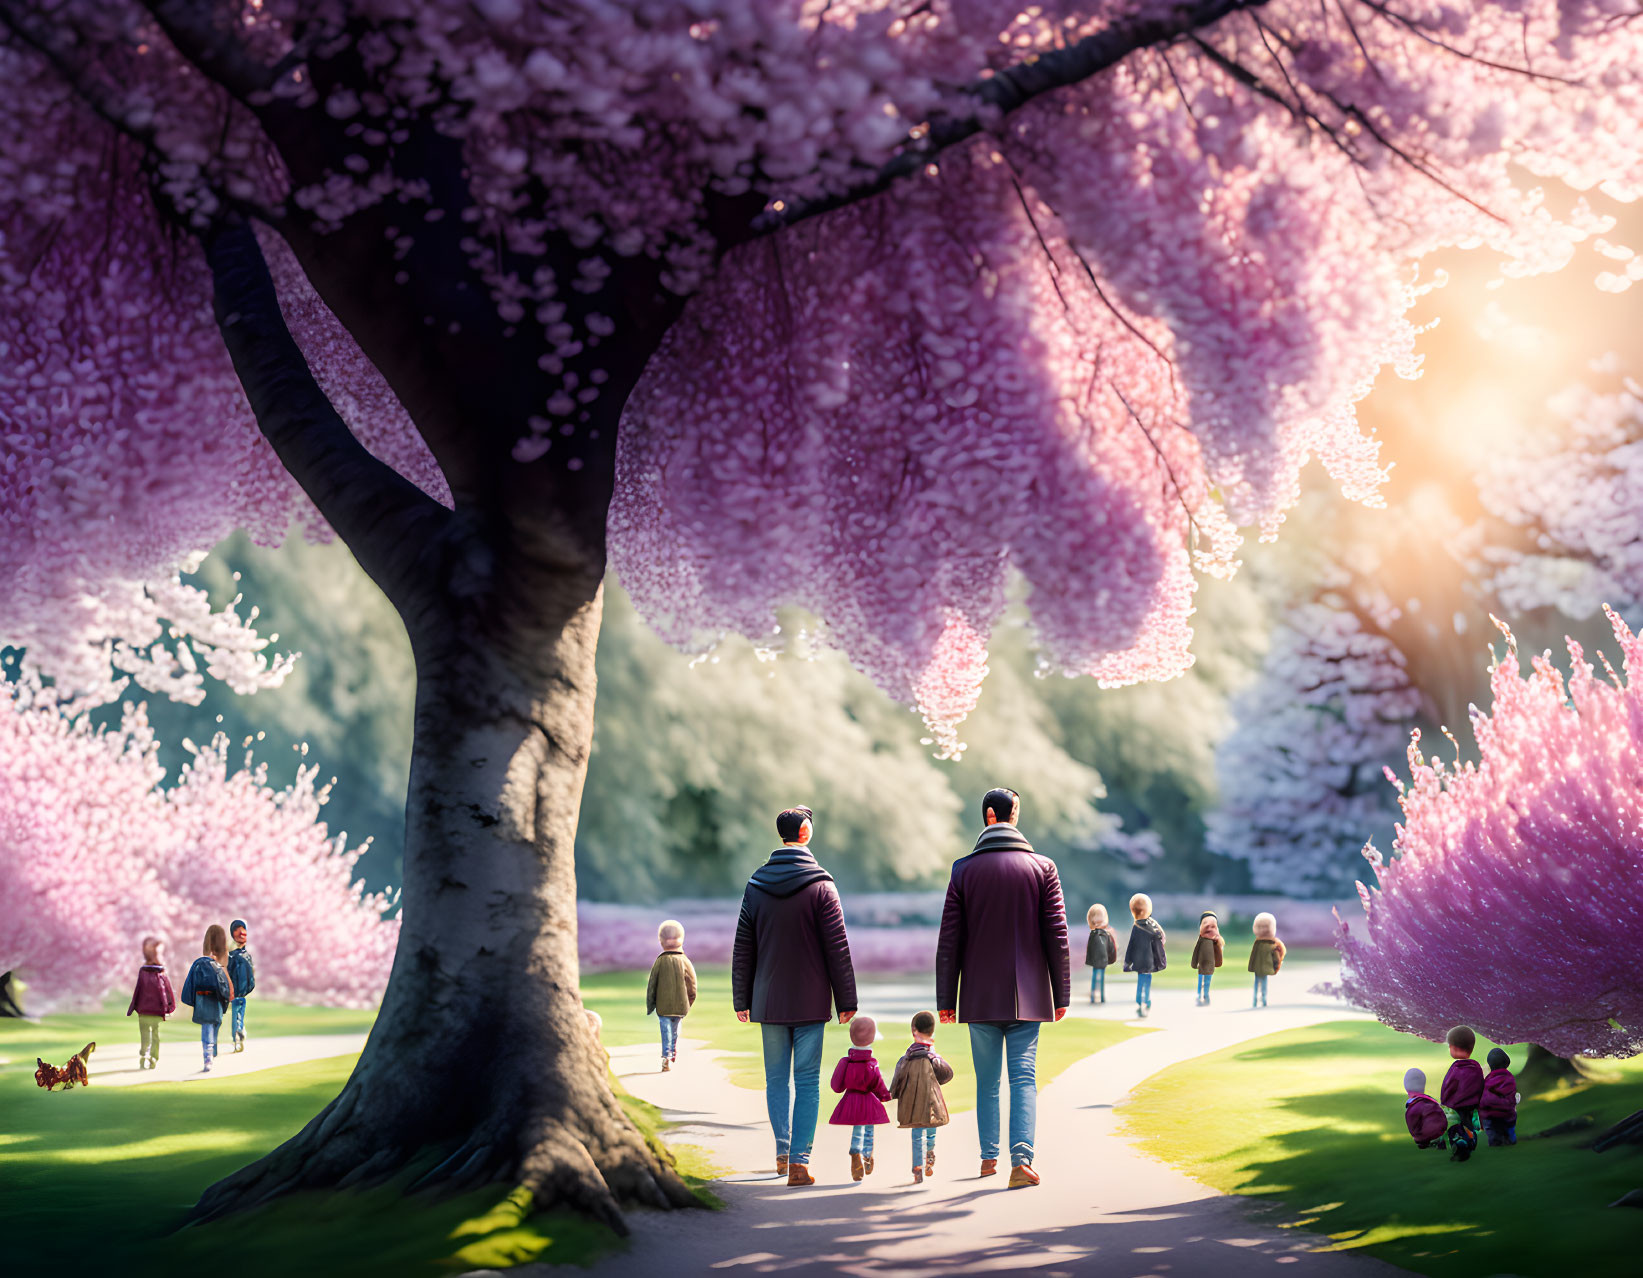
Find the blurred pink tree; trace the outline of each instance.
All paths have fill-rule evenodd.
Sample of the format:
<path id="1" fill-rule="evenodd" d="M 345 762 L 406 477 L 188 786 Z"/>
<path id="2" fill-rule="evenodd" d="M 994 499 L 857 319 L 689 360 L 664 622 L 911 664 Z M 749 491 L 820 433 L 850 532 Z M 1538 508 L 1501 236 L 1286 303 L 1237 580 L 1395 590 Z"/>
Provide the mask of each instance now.
<path id="1" fill-rule="evenodd" d="M 1567 641 L 1572 667 L 1567 683 L 1546 653 L 1524 675 L 1509 631 L 1507 658 L 1492 669 L 1493 709 L 1472 716 L 1480 760 L 1454 768 L 1421 754 L 1418 732 L 1408 748 L 1411 783 L 1398 782 L 1403 818 L 1388 861 L 1371 845 L 1363 849 L 1380 886 L 1358 888 L 1368 917 L 1361 933 L 1342 921 L 1338 937 L 1342 993 L 1394 1027 L 1438 1041 L 1453 1024 L 1464 1023 L 1497 1042 L 1535 1042 L 1560 1055 L 1631 1055 L 1643 1048 L 1643 988 L 1635 978 L 1626 941 L 1643 927 L 1643 643 L 1612 610 L 1608 615 L 1624 656 L 1625 682 L 1602 660 L 1611 682 L 1597 680 L 1578 643 Z"/>
<path id="2" fill-rule="evenodd" d="M 249 625 L 185 592 L 175 573 L 234 526 L 272 542 L 292 527 L 340 536 L 406 620 L 419 674 L 400 949 L 376 1030 L 346 1090 L 303 1134 L 205 1195 L 203 1216 L 291 1189 L 388 1179 L 426 1147 L 451 1149 L 423 1184 L 505 1181 L 621 1225 L 617 1203 L 691 1201 L 613 1099 L 576 999 L 574 834 L 593 721 L 593 661 L 607 558 L 661 633 L 694 648 L 729 630 L 770 637 L 780 604 L 809 606 L 852 661 L 926 716 L 941 747 L 957 753 L 1012 573 L 1025 580 L 1046 662 L 1109 683 L 1168 677 L 1187 665 L 1194 568 L 1230 572 L 1241 526 L 1274 532 L 1314 457 L 1350 497 L 1374 501 L 1381 472 L 1353 411 L 1383 366 L 1414 372 L 1411 263 L 1445 245 L 1487 245 L 1516 273 L 1555 269 L 1601 220 L 1582 201 L 1559 217 L 1523 173 L 1632 198 L 1643 188 L 1643 32 L 1598 2 L 1123 0 L 1044 6 L 705 0 L 688 6 L 508 0 L 0 0 L 0 424 L 0 570 L 9 638 L 65 690 L 106 697 L 112 667 L 164 692 L 190 696 L 194 647 L 235 687 L 279 677 Z M 496 1086 L 469 1087 L 471 1061 L 488 1060 Z"/>
<path id="3" fill-rule="evenodd" d="M 12 969 L 27 984 L 30 1011 L 91 1005 L 132 983 L 146 934 L 167 940 L 171 967 L 187 968 L 208 924 L 243 915 L 254 927 L 260 995 L 350 1006 L 373 1006 L 386 983 L 399 927 L 382 917 L 389 903 L 360 889 L 351 872 L 363 848 L 347 848 L 344 836 L 330 837 L 318 817 L 326 796 L 311 765 L 300 768 L 294 784 L 278 792 L 267 786 L 261 764 L 230 768 L 228 741 L 221 737 L 200 750 L 169 789 L 155 758 L 157 746 L 140 706 L 128 705 L 120 728 L 104 732 L 58 712 L 49 693 L 26 683 L 0 686 L 0 880 L 6 884 L 5 908 L 0 910 L 0 970 Z"/>

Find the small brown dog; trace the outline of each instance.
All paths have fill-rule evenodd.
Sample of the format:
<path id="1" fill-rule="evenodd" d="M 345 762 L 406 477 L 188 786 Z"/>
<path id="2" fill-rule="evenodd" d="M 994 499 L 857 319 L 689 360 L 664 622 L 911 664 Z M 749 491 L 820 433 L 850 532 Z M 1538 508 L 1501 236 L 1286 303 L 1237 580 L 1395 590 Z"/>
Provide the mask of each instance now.
<path id="1" fill-rule="evenodd" d="M 36 1081 L 38 1086 L 50 1090 L 60 1085 L 66 1090 L 70 1089 L 77 1083 L 83 1086 L 89 1086 L 88 1064 L 90 1055 L 96 1048 L 96 1042 L 91 1042 L 79 1053 L 70 1058 L 66 1066 L 61 1068 L 46 1063 L 37 1057 Z"/>

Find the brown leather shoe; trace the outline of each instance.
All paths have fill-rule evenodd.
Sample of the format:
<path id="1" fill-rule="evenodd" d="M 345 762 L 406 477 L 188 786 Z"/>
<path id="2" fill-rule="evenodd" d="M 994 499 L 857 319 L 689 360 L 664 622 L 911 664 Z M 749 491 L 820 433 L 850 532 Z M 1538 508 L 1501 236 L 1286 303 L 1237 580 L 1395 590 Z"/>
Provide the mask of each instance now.
<path id="1" fill-rule="evenodd" d="M 997 1159 L 985 1159 L 981 1161 L 980 1177 L 986 1177 L 997 1174 Z"/>
<path id="2" fill-rule="evenodd" d="M 1008 1185 L 1009 1189 L 1038 1186 L 1040 1182 L 1040 1177 L 1029 1164 L 1020 1164 L 1012 1167 Z"/>
<path id="3" fill-rule="evenodd" d="M 776 1159 L 776 1171 L 778 1175 L 786 1174 L 788 1170 L 788 1157 L 778 1155 Z"/>
<path id="4" fill-rule="evenodd" d="M 935 1165 L 935 1155 L 933 1151 L 927 1152 L 924 1169 L 926 1176 L 933 1176 Z"/>
<path id="5" fill-rule="evenodd" d="M 861 1181 L 864 1174 L 863 1157 L 858 1151 L 851 1151 L 851 1176 L 853 1181 Z"/>
<path id="6" fill-rule="evenodd" d="M 789 1187 L 813 1185 L 815 1181 L 804 1164 L 790 1163 L 788 1170 L 788 1179 L 787 1183 Z"/>
<path id="7" fill-rule="evenodd" d="M 915 1185 L 923 1183 L 924 1175 L 923 1167 L 916 1166 L 912 1169 L 913 1181 Z"/>
<path id="8" fill-rule="evenodd" d="M 872 1174 L 874 1170 L 874 1157 L 871 1155 L 863 1155 L 863 1169 L 865 1174 Z"/>

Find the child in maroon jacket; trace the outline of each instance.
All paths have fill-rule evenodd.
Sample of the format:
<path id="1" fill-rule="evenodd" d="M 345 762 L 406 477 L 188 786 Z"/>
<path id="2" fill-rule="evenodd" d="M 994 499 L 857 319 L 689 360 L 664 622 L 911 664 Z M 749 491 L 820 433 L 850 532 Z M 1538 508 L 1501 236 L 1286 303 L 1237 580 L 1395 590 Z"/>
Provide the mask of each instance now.
<path id="1" fill-rule="evenodd" d="M 1477 1108 L 1483 1097 L 1484 1077 L 1482 1069 L 1471 1057 L 1476 1045 L 1476 1034 L 1467 1026 L 1456 1026 L 1447 1033 L 1446 1040 L 1454 1060 L 1444 1079 L 1440 1094 L 1440 1103 L 1452 1115 L 1452 1121 L 1460 1123 L 1476 1131 L 1479 1127 Z"/>
<path id="2" fill-rule="evenodd" d="M 156 1068 L 160 1039 L 160 1028 L 165 1018 L 176 1010 L 177 1002 L 163 965 L 163 941 L 150 935 L 142 943 L 144 963 L 140 968 L 127 1015 L 138 1014 L 140 1038 L 139 1069 Z"/>
<path id="3" fill-rule="evenodd" d="M 1442 1108 L 1425 1092 L 1426 1076 L 1419 1068 L 1410 1068 L 1404 1076 L 1404 1085 L 1408 1097 L 1405 1108 L 1406 1125 L 1418 1148 L 1445 1148 L 1444 1137 L 1448 1124 Z"/>
<path id="4" fill-rule="evenodd" d="M 852 1127 L 850 1150 L 852 1180 L 859 1181 L 873 1170 L 874 1125 L 889 1123 L 889 1116 L 883 1104 L 891 1095 L 870 1047 L 876 1036 L 876 1024 L 873 1018 L 857 1014 L 851 1021 L 849 1030 L 852 1046 L 836 1066 L 831 1079 L 832 1090 L 844 1093 L 830 1120 L 830 1125 L 847 1125 Z"/>
<path id="5" fill-rule="evenodd" d="M 1498 1047 L 1491 1050 L 1486 1058 L 1491 1072 L 1485 1077 L 1479 1111 L 1487 1136 L 1488 1145 L 1515 1145 L 1516 1106 L 1520 1098 L 1515 1078 L 1509 1070 L 1510 1060 L 1508 1054 Z"/>

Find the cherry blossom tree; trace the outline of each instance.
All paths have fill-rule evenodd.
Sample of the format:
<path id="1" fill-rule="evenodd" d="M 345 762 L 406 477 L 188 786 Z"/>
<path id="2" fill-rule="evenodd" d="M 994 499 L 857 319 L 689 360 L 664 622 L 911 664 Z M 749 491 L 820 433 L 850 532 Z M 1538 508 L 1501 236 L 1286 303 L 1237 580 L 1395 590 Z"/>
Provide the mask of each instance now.
<path id="1" fill-rule="evenodd" d="M 231 766 L 229 742 L 222 736 L 201 748 L 169 788 L 155 757 L 158 748 L 141 706 L 128 703 L 118 729 L 96 732 L 85 717 L 61 714 L 52 693 L 27 680 L 0 686 L 0 878 L 6 884 L 5 908 L 0 909 L 0 970 L 12 969 L 27 985 L 31 1011 L 95 1004 L 110 992 L 130 985 L 146 934 L 167 940 L 172 963 L 187 965 L 209 923 L 227 924 L 230 910 L 255 923 L 259 989 L 272 997 L 354 1006 L 373 1006 L 386 984 L 399 928 L 383 916 L 389 902 L 363 892 L 352 876 L 363 847 L 348 848 L 345 836 L 330 837 L 319 816 L 326 794 L 312 765 L 301 767 L 294 784 L 277 792 L 266 784 L 265 768 L 246 755 L 240 767 Z"/>
<path id="2" fill-rule="evenodd" d="M 1353 411 L 1383 365 L 1414 371 L 1410 263 L 1448 244 L 1484 244 L 1520 273 L 1557 268 L 1600 220 L 1583 203 L 1559 217 L 1522 174 L 1633 198 L 1643 187 L 1640 31 L 1611 2 L 1112 0 L 1042 6 L 745 0 L 540 5 L 521 0 L 0 0 L 0 417 L 8 442 L 0 480 L 8 638 L 61 687 L 105 692 L 110 668 L 184 696 L 196 645 L 240 687 L 278 676 L 244 621 L 204 611 L 173 575 L 232 527 L 271 543 L 292 527 L 343 539 L 406 621 L 418 677 L 399 952 L 373 1038 L 343 1094 L 296 1138 L 201 1199 L 206 1217 L 295 1188 L 385 1180 L 429 1147 L 443 1151 L 422 1185 L 509 1181 L 620 1225 L 618 1202 L 686 1203 L 687 1190 L 616 1105 L 577 1006 L 573 840 L 593 721 L 593 658 L 607 558 L 651 624 L 684 647 L 729 631 L 771 637 L 779 605 L 800 602 L 825 617 L 831 640 L 956 751 L 1012 574 L 1024 579 L 1045 661 L 1108 683 L 1167 677 L 1188 663 L 1193 570 L 1230 571 L 1241 526 L 1274 532 L 1314 457 L 1349 496 L 1373 501 L 1381 472 Z M 491 1086 L 470 1086 L 471 1061 L 489 1062 Z"/>
<path id="3" fill-rule="evenodd" d="M 1523 447 L 1495 458 L 1479 477 L 1479 493 L 1491 513 L 1522 533 L 1523 545 L 1495 538 L 1479 548 L 1480 567 L 1502 607 L 1513 613 L 1549 606 L 1574 619 L 1592 616 L 1603 603 L 1626 609 L 1643 600 L 1643 530 L 1636 517 L 1643 497 L 1643 388 L 1627 378 L 1619 389 L 1604 393 L 1582 383 L 1567 388 L 1550 402 L 1551 429 L 1534 434 Z"/>
<path id="4" fill-rule="evenodd" d="M 1624 682 L 1601 657 L 1610 683 L 1596 678 L 1578 643 L 1568 640 L 1571 669 L 1567 682 L 1547 653 L 1533 659 L 1525 675 L 1509 632 L 1507 658 L 1492 670 L 1493 710 L 1473 715 L 1480 760 L 1453 768 L 1421 754 L 1418 733 L 1408 748 L 1411 783 L 1398 785 L 1403 816 L 1389 861 L 1372 844 L 1363 849 L 1380 886 L 1358 888 L 1368 917 L 1362 933 L 1340 923 L 1341 992 L 1394 1027 L 1438 1041 L 1454 1023 L 1467 1023 L 1498 1042 L 1530 1041 L 1560 1055 L 1632 1055 L 1643 1049 L 1643 993 L 1628 962 L 1626 942 L 1643 924 L 1643 813 L 1638 804 L 1643 768 L 1643 644 L 1612 610 L 1608 616 L 1624 657 Z M 1523 962 L 1501 962 L 1502 953 L 1522 953 L 1525 937 L 1538 938 Z"/>
<path id="5" fill-rule="evenodd" d="M 1386 633 L 1392 606 L 1358 583 L 1343 580 L 1287 612 L 1276 626 L 1261 673 L 1233 702 L 1236 725 L 1217 748 L 1217 774 L 1222 801 L 1205 824 L 1209 849 L 1247 861 L 1255 888 L 1328 897 L 1351 882 L 1350 854 L 1361 846 L 1366 833 L 1390 826 L 1394 799 L 1381 774 L 1406 743 L 1417 713 L 1431 712 L 1400 651 Z"/>

